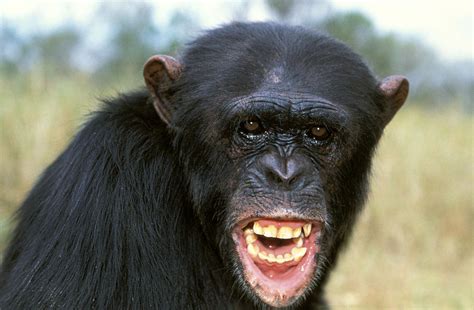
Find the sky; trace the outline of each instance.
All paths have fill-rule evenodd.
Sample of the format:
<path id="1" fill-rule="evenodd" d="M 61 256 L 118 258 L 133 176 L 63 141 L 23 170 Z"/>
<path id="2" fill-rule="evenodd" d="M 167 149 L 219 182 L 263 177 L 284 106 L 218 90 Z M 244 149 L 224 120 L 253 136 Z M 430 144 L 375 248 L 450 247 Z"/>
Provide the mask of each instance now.
<path id="1" fill-rule="evenodd" d="M 369 16 L 374 22 L 377 28 L 384 32 L 395 32 L 416 38 L 434 48 L 442 58 L 448 60 L 473 60 L 474 40 L 473 35 L 474 23 L 473 19 L 474 7 L 474 0 L 429 1 L 425 0 L 412 1 L 406 0 L 391 1 L 373 0 L 332 0 L 330 2 L 335 10 L 358 10 Z M 4 21 L 13 22 L 19 31 L 28 31 L 32 29 L 48 29 L 72 21 L 81 27 L 87 27 L 96 11 L 99 1 L 85 0 L 0 0 L 0 22 Z M 149 2 L 157 7 L 156 14 L 157 23 L 165 22 L 174 8 L 189 8 L 207 29 L 232 20 L 231 9 L 235 2 L 230 0 L 226 1 L 196 0 L 160 0 Z M 249 16 L 251 20 L 267 20 L 268 16 L 263 7 L 262 1 L 254 1 Z M 121 5 L 133 5 L 133 1 L 108 1 Z"/>

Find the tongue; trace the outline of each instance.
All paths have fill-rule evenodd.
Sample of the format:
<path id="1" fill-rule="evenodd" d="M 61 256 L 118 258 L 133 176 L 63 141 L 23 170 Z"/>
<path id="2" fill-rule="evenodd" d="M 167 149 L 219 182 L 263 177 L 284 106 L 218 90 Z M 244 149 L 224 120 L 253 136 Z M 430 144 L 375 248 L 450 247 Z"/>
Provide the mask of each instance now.
<path id="1" fill-rule="evenodd" d="M 272 253 L 276 256 L 281 254 L 282 256 L 286 253 L 290 253 L 292 248 L 296 246 L 292 239 L 287 240 L 283 240 L 275 238 L 268 238 L 259 236 L 256 242 L 260 249 L 268 253 Z"/>

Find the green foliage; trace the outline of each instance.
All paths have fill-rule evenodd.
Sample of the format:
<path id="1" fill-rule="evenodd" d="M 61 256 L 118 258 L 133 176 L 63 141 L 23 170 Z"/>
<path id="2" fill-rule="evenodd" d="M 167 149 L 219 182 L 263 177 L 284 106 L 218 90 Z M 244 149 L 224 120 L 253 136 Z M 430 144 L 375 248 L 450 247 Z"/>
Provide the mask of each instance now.
<path id="1" fill-rule="evenodd" d="M 158 27 L 154 19 L 154 10 L 160 8 L 147 3 L 110 3 L 104 2 L 99 8 L 90 29 L 80 31 L 71 25 L 30 36 L 20 35 L 13 26 L 5 22 L 0 25 L 0 75 L 12 76 L 17 74 L 40 73 L 43 86 L 48 87 L 52 79 L 82 71 L 92 75 L 97 83 L 101 85 L 126 83 L 130 81 L 141 82 L 141 68 L 148 57 L 158 53 L 176 55 L 185 42 L 191 38 L 200 28 L 199 22 L 186 10 L 176 10 L 167 23 Z M 329 2 L 325 0 L 265 0 L 266 7 L 278 21 L 304 25 L 329 34 L 343 41 L 363 56 L 379 78 L 394 74 L 404 74 L 409 78 L 411 87 L 410 100 L 429 108 L 442 106 L 453 101 L 460 102 L 466 111 L 473 112 L 473 103 L 471 99 L 474 83 L 472 62 L 448 64 L 441 61 L 435 53 L 417 38 L 401 37 L 393 33 L 381 33 L 368 17 L 358 12 L 339 12 L 330 10 Z M 103 43 L 98 45 L 93 52 L 83 53 L 90 38 L 102 38 Z M 245 1 L 234 7 L 239 16 L 245 16 L 245 10 L 250 10 L 250 2 Z M 104 35 L 96 34 L 96 28 L 106 30 Z M 91 68 L 80 64 L 80 59 Z"/>
<path id="2" fill-rule="evenodd" d="M 2 73 L 10 75 L 18 73 L 19 67 L 17 63 L 18 56 L 22 54 L 22 44 L 17 33 L 14 28 L 10 25 L 2 22 L 0 30 L 0 74 Z"/>
<path id="3" fill-rule="evenodd" d="M 136 75 L 148 57 L 156 53 L 157 47 L 156 38 L 159 32 L 153 22 L 152 9 L 149 4 L 143 3 L 128 7 L 117 6 L 104 3 L 100 9 L 101 14 L 106 22 L 111 33 L 109 40 L 104 52 L 110 54 L 96 70 L 100 79 L 110 80 L 125 75 Z"/>
<path id="4" fill-rule="evenodd" d="M 78 31 L 72 28 L 64 28 L 51 33 L 34 36 L 32 40 L 27 47 L 28 54 L 26 59 L 33 59 L 37 60 L 32 65 L 32 67 L 41 66 L 41 70 L 46 74 L 57 74 L 61 75 L 66 74 L 70 74 L 75 68 L 73 60 L 74 51 L 80 43 L 81 37 Z"/>
<path id="5" fill-rule="evenodd" d="M 367 16 L 359 12 L 337 12 L 331 11 L 327 14 L 317 14 L 317 12 L 325 11 L 327 5 L 326 1 L 299 1 L 267 0 L 266 3 L 271 12 L 279 19 L 290 23 L 303 24 L 316 30 L 327 33 L 346 43 L 362 56 L 379 78 L 394 74 L 402 74 L 407 76 L 410 82 L 410 94 L 409 101 L 427 108 L 438 108 L 452 102 L 459 102 L 466 112 L 472 113 L 474 109 L 474 104 L 470 97 L 473 92 L 474 80 L 472 73 L 474 67 L 472 62 L 459 64 L 455 63 L 448 65 L 444 64 L 430 48 L 421 43 L 418 38 L 402 37 L 393 33 L 381 33 Z"/>
<path id="6" fill-rule="evenodd" d="M 296 6 L 298 1 L 296 0 L 267 0 L 267 5 L 275 12 L 276 12 L 279 18 L 283 19 L 287 17 L 294 11 L 294 7 Z"/>

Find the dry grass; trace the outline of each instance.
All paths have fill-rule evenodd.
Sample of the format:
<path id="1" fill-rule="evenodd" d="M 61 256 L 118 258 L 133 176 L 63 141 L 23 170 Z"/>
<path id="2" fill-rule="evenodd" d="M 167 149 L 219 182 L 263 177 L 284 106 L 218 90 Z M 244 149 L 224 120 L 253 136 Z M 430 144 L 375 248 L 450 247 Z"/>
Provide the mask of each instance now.
<path id="1" fill-rule="evenodd" d="M 387 307 L 402 308 L 474 309 L 474 278 L 473 225 L 474 221 L 473 198 L 473 117 L 461 114 L 454 109 L 432 112 L 418 109 L 407 105 L 387 128 L 375 160 L 370 201 L 358 225 L 352 241 L 331 281 L 328 291 L 334 306 L 357 306 L 373 308 Z"/>
<path id="2" fill-rule="evenodd" d="M 418 109 L 409 104 L 396 117 L 387 129 L 375 161 L 371 199 L 360 220 L 349 248 L 344 254 L 328 288 L 329 298 L 336 308 L 398 308 L 474 309 L 474 261 L 472 224 L 474 220 L 473 197 L 474 170 L 473 151 L 473 117 L 460 113 L 454 108 L 434 112 Z M 62 150 L 84 118 L 96 105 L 95 96 L 106 96 L 82 77 L 47 84 L 34 75 L 28 79 L 13 81 L 0 78 L 0 251 L 11 228 L 10 216 L 42 170 Z"/>

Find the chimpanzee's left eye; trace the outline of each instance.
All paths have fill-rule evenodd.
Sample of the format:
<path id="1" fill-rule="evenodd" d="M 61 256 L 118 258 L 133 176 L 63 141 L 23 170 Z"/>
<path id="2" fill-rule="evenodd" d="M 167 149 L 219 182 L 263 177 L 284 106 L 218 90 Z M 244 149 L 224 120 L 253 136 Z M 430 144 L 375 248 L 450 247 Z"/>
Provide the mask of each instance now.
<path id="1" fill-rule="evenodd" d="M 250 119 L 241 122 L 240 125 L 239 129 L 241 133 L 248 135 L 258 135 L 264 132 L 263 127 L 261 123 L 258 119 Z"/>
<path id="2" fill-rule="evenodd" d="M 331 133 L 329 129 L 326 126 L 322 125 L 317 125 L 312 127 L 311 127 L 307 134 L 308 134 L 309 137 L 316 140 L 321 141 L 327 140 L 331 135 Z"/>

